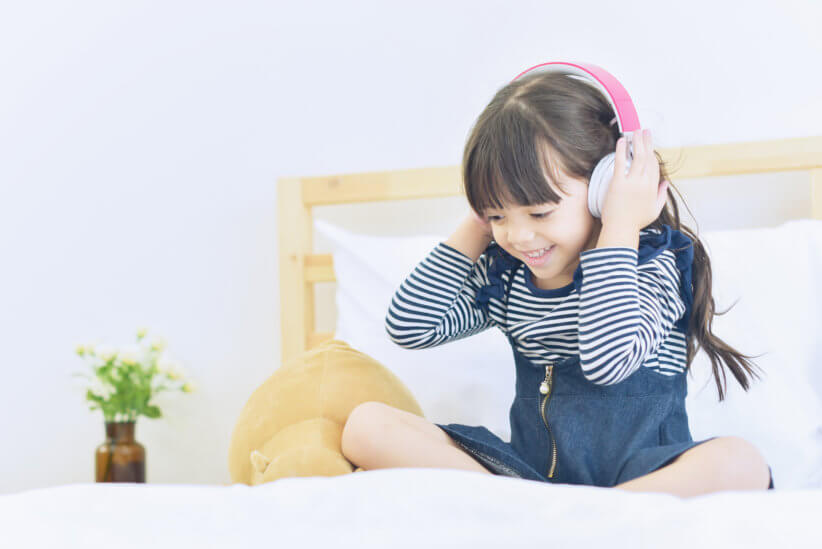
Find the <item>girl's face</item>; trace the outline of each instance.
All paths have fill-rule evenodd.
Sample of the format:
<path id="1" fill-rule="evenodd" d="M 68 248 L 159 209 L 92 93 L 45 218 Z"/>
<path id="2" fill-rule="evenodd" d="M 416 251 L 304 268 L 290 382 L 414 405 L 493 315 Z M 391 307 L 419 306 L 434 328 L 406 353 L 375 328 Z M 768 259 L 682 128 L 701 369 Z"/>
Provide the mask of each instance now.
<path id="1" fill-rule="evenodd" d="M 507 206 L 502 209 L 489 208 L 483 213 L 491 225 L 494 239 L 503 249 L 527 265 L 532 273 L 535 286 L 542 289 L 557 289 L 572 283 L 574 273 L 579 264 L 579 253 L 595 247 L 601 228 L 601 220 L 590 215 L 587 204 L 587 181 L 565 177 L 562 182 L 565 191 L 550 183 L 552 189 L 562 197 L 560 203 L 529 206 Z M 532 252 L 553 247 L 543 258 L 529 259 L 525 252 Z"/>

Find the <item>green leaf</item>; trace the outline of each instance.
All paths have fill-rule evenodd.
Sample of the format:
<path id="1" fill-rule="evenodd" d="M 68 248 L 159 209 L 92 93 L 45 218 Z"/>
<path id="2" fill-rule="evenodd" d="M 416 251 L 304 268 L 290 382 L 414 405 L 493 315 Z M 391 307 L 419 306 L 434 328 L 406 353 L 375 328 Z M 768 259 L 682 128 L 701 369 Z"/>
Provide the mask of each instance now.
<path id="1" fill-rule="evenodd" d="M 162 416 L 160 409 L 156 406 L 148 406 L 145 410 L 145 415 L 150 418 L 158 418 Z"/>
<path id="2" fill-rule="evenodd" d="M 99 396 L 94 394 L 90 389 L 88 389 L 86 395 L 87 400 L 89 400 L 97 403 L 101 403 L 105 400 L 103 398 Z"/>

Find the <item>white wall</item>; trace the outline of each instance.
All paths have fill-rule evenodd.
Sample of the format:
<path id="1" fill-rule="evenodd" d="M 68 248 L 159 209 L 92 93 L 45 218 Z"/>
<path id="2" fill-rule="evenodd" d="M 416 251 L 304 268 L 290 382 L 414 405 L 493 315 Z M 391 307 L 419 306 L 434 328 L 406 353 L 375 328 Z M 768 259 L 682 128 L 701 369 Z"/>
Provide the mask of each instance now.
<path id="1" fill-rule="evenodd" d="M 184 362 L 200 391 L 161 400 L 164 420 L 139 419 L 136 438 L 147 447 L 147 480 L 151 483 L 228 483 L 227 448 L 236 417 L 252 391 L 278 367 L 280 329 L 276 232 L 276 179 L 282 177 L 458 164 L 469 127 L 497 89 L 525 68 L 552 59 L 598 63 L 618 77 L 631 94 L 643 125 L 653 129 L 659 147 L 817 135 L 822 124 L 820 59 L 822 4 L 812 1 L 725 3 L 702 0 L 673 5 L 652 1 L 544 2 L 474 0 L 457 2 L 130 2 L 4 2 L 0 8 L 0 323 L 3 382 L 0 386 L 0 493 L 75 482 L 93 482 L 93 450 L 104 438 L 101 412 L 90 412 L 70 375 L 86 366 L 73 352 L 78 342 L 129 343 L 137 326 L 145 325 L 169 341 L 169 351 Z M 704 187 L 694 191 L 701 230 L 773 223 L 782 217 L 810 216 L 807 202 L 779 207 L 771 195 L 753 198 L 765 217 L 756 221 L 731 191 Z M 447 200 L 421 217 L 420 204 L 402 204 L 407 221 L 394 212 L 381 217 L 386 232 L 448 231 L 463 203 Z M 782 195 L 784 188 L 764 181 L 737 189 Z M 801 180 L 790 178 L 789 187 L 800 190 Z"/>

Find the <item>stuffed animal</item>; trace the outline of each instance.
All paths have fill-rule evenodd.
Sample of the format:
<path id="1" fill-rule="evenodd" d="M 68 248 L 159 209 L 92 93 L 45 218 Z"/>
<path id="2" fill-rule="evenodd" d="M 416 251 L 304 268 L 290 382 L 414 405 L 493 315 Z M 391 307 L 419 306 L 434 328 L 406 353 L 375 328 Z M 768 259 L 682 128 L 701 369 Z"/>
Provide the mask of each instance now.
<path id="1" fill-rule="evenodd" d="M 240 413 L 231 438 L 228 459 L 232 483 L 243 483 L 252 486 L 285 477 L 318 476 L 333 476 L 353 472 L 355 467 L 341 453 L 342 431 L 349 414 L 358 404 L 369 401 L 378 401 L 423 417 L 421 408 L 411 393 L 398 377 L 377 361 L 340 340 L 332 339 L 291 359 L 274 372 L 251 396 Z"/>

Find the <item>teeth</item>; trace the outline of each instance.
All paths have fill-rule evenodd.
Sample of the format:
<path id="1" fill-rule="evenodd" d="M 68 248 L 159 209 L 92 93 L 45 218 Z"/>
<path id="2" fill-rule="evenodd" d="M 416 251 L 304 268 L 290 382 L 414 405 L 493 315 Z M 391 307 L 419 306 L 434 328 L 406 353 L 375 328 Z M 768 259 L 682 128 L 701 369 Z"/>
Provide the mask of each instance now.
<path id="1" fill-rule="evenodd" d="M 541 256 L 550 248 L 544 248 L 534 253 L 527 253 L 525 254 L 529 257 L 536 258 Z"/>

